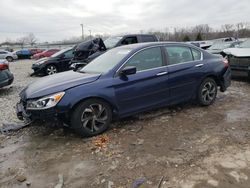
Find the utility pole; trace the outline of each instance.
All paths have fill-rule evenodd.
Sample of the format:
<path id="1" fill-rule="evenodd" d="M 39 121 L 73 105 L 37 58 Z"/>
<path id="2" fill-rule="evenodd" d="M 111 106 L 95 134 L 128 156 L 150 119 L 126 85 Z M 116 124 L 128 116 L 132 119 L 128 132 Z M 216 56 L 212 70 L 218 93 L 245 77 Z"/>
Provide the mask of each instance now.
<path id="1" fill-rule="evenodd" d="M 88 30 L 90 34 L 90 38 L 92 38 L 91 31 L 92 30 Z"/>
<path id="2" fill-rule="evenodd" d="M 80 24 L 82 31 L 82 40 L 84 40 L 84 33 L 83 24 Z"/>

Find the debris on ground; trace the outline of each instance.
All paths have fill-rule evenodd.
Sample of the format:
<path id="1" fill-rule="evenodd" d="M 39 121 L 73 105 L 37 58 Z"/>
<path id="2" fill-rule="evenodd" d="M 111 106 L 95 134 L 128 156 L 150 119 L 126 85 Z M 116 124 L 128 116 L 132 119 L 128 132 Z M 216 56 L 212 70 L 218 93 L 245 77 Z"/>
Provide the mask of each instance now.
<path id="1" fill-rule="evenodd" d="M 146 180 L 146 179 L 144 176 L 143 178 L 139 178 L 135 180 L 134 181 L 132 185 L 133 188 L 137 188 L 141 186 Z"/>
<path id="2" fill-rule="evenodd" d="M 62 188 L 64 183 L 63 176 L 62 174 L 59 174 L 58 177 L 59 180 L 58 183 L 54 188 Z"/>
<path id="3" fill-rule="evenodd" d="M 22 175 L 18 175 L 16 178 L 17 181 L 22 182 L 26 181 L 27 177 L 26 179 L 26 176 Z"/>
<path id="4" fill-rule="evenodd" d="M 94 149 L 102 149 L 106 148 L 108 143 L 110 140 L 110 139 L 105 133 L 104 135 L 96 136 L 98 137 L 94 138 L 93 143 L 94 145 Z"/>
<path id="5" fill-rule="evenodd" d="M 144 139 L 139 139 L 139 138 L 134 142 L 133 141 L 132 145 L 143 145 L 144 141 Z"/>
<path id="6" fill-rule="evenodd" d="M 158 184 L 157 188 L 161 188 L 164 177 L 165 176 L 162 176 Z"/>
<path id="7" fill-rule="evenodd" d="M 8 134 L 12 131 L 17 131 L 24 128 L 28 126 L 30 124 L 20 123 L 3 123 L 1 128 L 0 126 L 0 133 L 4 134 Z"/>
<path id="8" fill-rule="evenodd" d="M 32 185 L 31 184 L 31 182 L 27 181 L 26 184 L 28 186 Z"/>
<path id="9" fill-rule="evenodd" d="M 114 184 L 112 181 L 108 181 L 107 188 L 111 188 L 115 185 Z"/>

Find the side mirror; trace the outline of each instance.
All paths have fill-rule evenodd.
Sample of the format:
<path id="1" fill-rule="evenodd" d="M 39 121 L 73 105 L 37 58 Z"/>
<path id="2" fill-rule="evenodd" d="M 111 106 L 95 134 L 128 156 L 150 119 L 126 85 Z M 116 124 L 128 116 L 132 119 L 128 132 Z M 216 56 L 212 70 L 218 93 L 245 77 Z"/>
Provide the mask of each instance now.
<path id="1" fill-rule="evenodd" d="M 129 67 L 125 67 L 120 73 L 122 75 L 131 75 L 136 73 L 136 67 L 134 66 L 127 66 Z"/>

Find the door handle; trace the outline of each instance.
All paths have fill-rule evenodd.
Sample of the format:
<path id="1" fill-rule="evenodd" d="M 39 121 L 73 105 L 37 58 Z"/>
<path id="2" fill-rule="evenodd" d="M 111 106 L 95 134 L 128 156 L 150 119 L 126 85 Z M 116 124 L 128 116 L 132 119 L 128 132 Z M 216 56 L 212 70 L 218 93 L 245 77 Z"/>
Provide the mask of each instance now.
<path id="1" fill-rule="evenodd" d="M 168 74 L 168 72 L 164 71 L 166 72 L 161 72 L 157 74 L 156 75 L 156 76 L 160 76 Z"/>
<path id="2" fill-rule="evenodd" d="M 198 64 L 196 65 L 194 66 L 196 67 L 201 67 L 205 64 Z"/>

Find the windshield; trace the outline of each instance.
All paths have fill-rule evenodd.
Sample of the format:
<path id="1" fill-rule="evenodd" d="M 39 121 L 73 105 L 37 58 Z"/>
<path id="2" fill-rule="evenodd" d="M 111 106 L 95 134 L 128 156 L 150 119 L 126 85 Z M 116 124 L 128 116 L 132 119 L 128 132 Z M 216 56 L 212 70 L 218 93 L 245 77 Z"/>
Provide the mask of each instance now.
<path id="1" fill-rule="evenodd" d="M 242 48 L 250 48 L 250 39 L 247 39 L 247 40 L 240 44 L 239 47 Z"/>
<path id="2" fill-rule="evenodd" d="M 80 70 L 80 72 L 101 73 L 106 73 L 116 66 L 126 55 L 128 55 L 131 50 L 132 49 L 122 49 L 116 48 L 111 50 L 110 50 L 98 57 L 92 61 Z"/>
<path id="3" fill-rule="evenodd" d="M 214 44 L 210 47 L 208 48 L 211 50 L 218 50 L 216 49 L 222 50 L 230 47 L 232 43 L 231 42 L 229 43 L 216 43 Z"/>
<path id="4" fill-rule="evenodd" d="M 123 38 L 119 36 L 115 36 L 117 37 L 110 37 L 104 41 L 104 43 L 106 47 L 106 48 L 111 49 L 109 48 L 114 48 L 118 42 Z"/>

